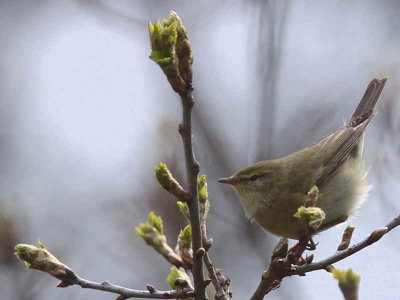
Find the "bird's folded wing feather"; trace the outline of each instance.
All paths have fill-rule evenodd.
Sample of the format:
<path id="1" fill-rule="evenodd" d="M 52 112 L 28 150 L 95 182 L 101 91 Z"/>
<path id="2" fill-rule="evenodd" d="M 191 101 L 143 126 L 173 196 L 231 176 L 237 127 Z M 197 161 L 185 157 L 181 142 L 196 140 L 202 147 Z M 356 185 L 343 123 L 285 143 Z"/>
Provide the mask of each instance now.
<path id="1" fill-rule="evenodd" d="M 356 147 L 362 144 L 362 135 L 366 127 L 375 114 L 373 110 L 381 93 L 386 81 L 386 78 L 381 80 L 377 79 L 372 80 L 368 86 L 366 91 L 352 117 L 347 125 L 327 136 L 317 143 L 320 147 L 320 153 L 323 153 L 323 170 L 316 184 L 320 184 L 324 181 L 343 163 L 350 157 L 360 154 Z"/>

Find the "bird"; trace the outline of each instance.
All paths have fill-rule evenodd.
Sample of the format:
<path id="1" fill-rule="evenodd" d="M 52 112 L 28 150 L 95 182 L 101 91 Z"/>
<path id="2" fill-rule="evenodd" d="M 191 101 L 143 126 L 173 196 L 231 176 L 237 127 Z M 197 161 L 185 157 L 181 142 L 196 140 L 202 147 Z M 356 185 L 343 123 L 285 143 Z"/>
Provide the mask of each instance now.
<path id="1" fill-rule="evenodd" d="M 369 186 L 366 179 L 367 169 L 362 158 L 364 139 L 364 131 L 376 113 L 374 109 L 388 78 L 379 79 L 375 78 L 369 83 L 365 92 L 349 121 L 342 127 L 336 130 L 309 147 L 282 158 L 262 161 L 252 164 L 238 171 L 230 177 L 218 179 L 220 183 L 229 184 L 237 191 L 246 216 L 252 221 L 256 222 L 261 228 L 277 236 L 299 240 L 306 232 L 311 235 L 318 233 L 344 222 L 355 213 L 368 196 Z M 324 219 L 314 231 L 302 220 L 294 216 L 300 206 L 305 206 L 310 192 L 313 187 L 318 188 L 318 195 L 315 205 L 324 212 Z"/>

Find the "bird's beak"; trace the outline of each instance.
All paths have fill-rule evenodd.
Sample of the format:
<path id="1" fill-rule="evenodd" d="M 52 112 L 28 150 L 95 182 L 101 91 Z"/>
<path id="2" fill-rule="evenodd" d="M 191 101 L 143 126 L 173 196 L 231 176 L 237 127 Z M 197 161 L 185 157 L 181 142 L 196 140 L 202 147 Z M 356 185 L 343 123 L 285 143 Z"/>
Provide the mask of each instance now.
<path id="1" fill-rule="evenodd" d="M 226 178 L 222 178 L 217 180 L 218 182 L 232 185 L 236 185 L 238 183 L 237 179 L 236 179 L 233 177 L 230 177 Z"/>

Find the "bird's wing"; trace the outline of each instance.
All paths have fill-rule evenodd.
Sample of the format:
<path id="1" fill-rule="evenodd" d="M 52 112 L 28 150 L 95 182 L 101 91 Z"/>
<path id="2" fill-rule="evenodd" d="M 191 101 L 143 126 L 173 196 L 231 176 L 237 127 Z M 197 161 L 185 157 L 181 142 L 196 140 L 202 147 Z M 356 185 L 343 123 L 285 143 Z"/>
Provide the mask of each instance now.
<path id="1" fill-rule="evenodd" d="M 325 138 L 319 143 L 321 147 L 321 151 L 325 153 L 324 165 L 334 165 L 346 159 L 351 155 L 354 148 L 360 141 L 362 135 L 366 127 L 372 118 L 376 114 L 371 114 L 368 119 L 358 125 L 354 127 L 346 126 L 336 131 L 330 135 Z"/>
<path id="2" fill-rule="evenodd" d="M 322 183 L 339 167 L 350 157 L 354 156 L 356 147 L 359 143 L 362 138 L 362 135 L 366 127 L 374 115 L 373 113 L 369 118 L 355 127 L 350 127 L 346 126 L 336 131 L 319 142 L 320 147 L 320 153 L 323 153 L 323 170 L 321 174 L 316 183 L 318 187 Z"/>
<path id="3" fill-rule="evenodd" d="M 323 171 L 317 181 L 317 186 L 327 179 L 338 167 L 350 157 L 360 156 L 362 152 L 363 136 L 364 130 L 375 114 L 373 110 L 376 104 L 386 82 L 386 78 L 380 79 L 373 79 L 369 84 L 360 102 L 347 125 L 327 136 L 317 143 L 319 151 L 322 155 Z"/>

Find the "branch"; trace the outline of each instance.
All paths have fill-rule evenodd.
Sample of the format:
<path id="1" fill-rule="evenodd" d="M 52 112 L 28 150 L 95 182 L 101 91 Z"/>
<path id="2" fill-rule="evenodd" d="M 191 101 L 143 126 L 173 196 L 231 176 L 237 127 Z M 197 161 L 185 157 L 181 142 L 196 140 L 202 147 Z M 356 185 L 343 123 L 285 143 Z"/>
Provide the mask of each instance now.
<path id="1" fill-rule="evenodd" d="M 187 179 L 189 187 L 188 191 L 189 195 L 187 202 L 189 208 L 189 212 L 192 235 L 193 263 L 193 267 L 192 271 L 197 300 L 206 300 L 202 258 L 205 252 L 202 243 L 202 237 L 200 223 L 200 216 L 198 186 L 198 181 L 199 165 L 194 156 L 192 141 L 192 124 L 191 115 L 194 102 L 192 82 L 192 66 L 193 60 L 192 51 L 186 30 L 177 14 L 171 11 L 169 19 L 153 24 L 149 22 L 149 29 L 152 52 L 150 58 L 160 66 L 174 91 L 180 95 L 182 106 L 182 124 L 179 125 L 179 131 L 183 141 Z"/>
<path id="2" fill-rule="evenodd" d="M 220 283 L 218 277 L 211 261 L 209 257 L 207 252 L 206 252 L 203 259 L 206 267 L 207 269 L 212 283 L 215 288 L 216 292 L 215 296 L 215 300 L 228 300 L 230 299 L 225 292 L 224 288 L 223 287 Z"/>
<path id="3" fill-rule="evenodd" d="M 354 245 L 353 246 L 342 251 L 337 252 L 333 255 L 325 259 L 318 262 L 312 263 L 307 263 L 303 265 L 292 265 L 290 258 L 285 251 L 287 243 L 285 247 L 285 239 L 281 239 L 277 246 L 275 248 L 274 253 L 279 251 L 279 255 L 273 255 L 268 269 L 263 273 L 261 281 L 259 285 L 250 300 L 262 300 L 267 293 L 277 288 L 283 279 L 283 278 L 294 275 L 306 276 L 306 273 L 318 270 L 331 270 L 331 265 L 348 257 L 371 245 L 379 240 L 390 231 L 400 225 L 400 215 L 395 218 L 384 227 L 379 228 L 372 232 L 369 237 Z"/>
<path id="4" fill-rule="evenodd" d="M 121 295 L 116 299 L 119 300 L 133 298 L 165 299 L 172 299 L 193 297 L 194 295 L 192 288 L 187 288 L 180 290 L 161 291 L 155 290 L 153 286 L 148 285 L 148 291 L 142 290 L 136 290 L 123 287 L 113 284 L 107 281 L 100 283 L 95 282 L 84 279 L 79 277 L 75 275 L 76 277 L 69 282 L 66 282 L 72 285 L 78 285 L 84 288 L 99 290 L 116 294 Z"/>
<path id="5" fill-rule="evenodd" d="M 400 225 L 400 215 L 392 221 L 388 226 L 379 228 L 372 232 L 370 236 L 362 241 L 343 251 L 338 252 L 331 256 L 321 261 L 301 266 L 294 266 L 292 270 L 292 275 L 303 275 L 306 273 L 318 270 L 322 270 L 325 269 L 331 265 L 348 257 L 371 245 L 376 242 L 384 235 L 392 229 Z M 390 224 L 395 224 L 395 226 L 389 229 L 389 225 Z"/>
<path id="6" fill-rule="evenodd" d="M 57 286 L 63 288 L 72 285 L 79 285 L 83 288 L 89 288 L 114 293 L 120 295 L 117 300 L 132 298 L 142 298 L 165 299 L 183 298 L 194 297 L 194 290 L 189 286 L 180 289 L 168 291 L 157 291 L 153 286 L 149 285 L 147 287 L 148 291 L 140 290 L 135 290 L 115 285 L 107 281 L 100 283 L 90 281 L 79 277 L 67 266 L 56 258 L 40 241 L 38 246 L 23 244 L 18 244 L 15 248 L 15 254 L 20 260 L 24 262 L 27 268 L 38 270 L 45 272 L 61 281 Z"/>
<path id="7" fill-rule="evenodd" d="M 202 247 L 202 236 L 200 224 L 200 216 L 198 190 L 198 181 L 199 165 L 194 156 L 192 141 L 192 131 L 191 114 L 194 103 L 193 92 L 193 88 L 189 87 L 184 93 L 180 94 L 182 105 L 182 123 L 179 127 L 179 133 L 181 134 L 183 142 L 187 174 L 189 186 L 189 192 L 191 197 L 188 203 L 192 233 L 193 263 L 193 277 L 196 294 L 198 300 L 205 300 L 206 298 L 204 284 L 204 278 L 202 262 L 202 255 L 205 251 Z"/>
<path id="8" fill-rule="evenodd" d="M 203 247 L 206 251 L 203 257 L 203 260 L 208 272 L 210 280 L 212 283 L 216 291 L 214 299 L 217 300 L 228 300 L 232 298 L 232 293 L 229 289 L 230 287 L 230 279 L 226 276 L 223 275 L 221 270 L 215 269 L 209 257 L 208 252 L 213 243 L 213 239 L 208 239 L 207 235 L 206 226 L 206 222 L 209 210 L 210 210 L 210 203 L 208 197 L 208 193 L 206 177 L 207 176 L 203 175 L 198 179 L 198 186 L 200 217 L 200 227 L 202 235 L 202 239 Z"/>

